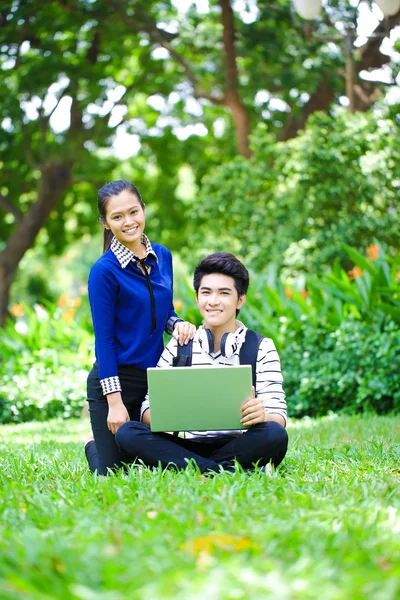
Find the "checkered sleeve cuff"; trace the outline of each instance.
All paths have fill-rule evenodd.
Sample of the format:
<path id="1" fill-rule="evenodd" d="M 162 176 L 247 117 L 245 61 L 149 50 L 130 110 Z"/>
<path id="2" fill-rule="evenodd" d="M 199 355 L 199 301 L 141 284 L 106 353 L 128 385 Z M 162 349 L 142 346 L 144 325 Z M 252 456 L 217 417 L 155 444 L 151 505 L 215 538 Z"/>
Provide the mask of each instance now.
<path id="1" fill-rule="evenodd" d="M 120 383 L 119 377 L 117 376 L 112 376 L 114 377 L 104 378 L 106 379 L 101 379 L 100 382 L 102 388 L 103 394 L 104 395 L 110 394 L 116 392 L 121 392 L 122 390 Z"/>
<path id="2" fill-rule="evenodd" d="M 181 318 L 174 316 L 172 316 L 168 319 L 165 330 L 168 334 L 172 335 L 174 328 L 175 324 L 178 322 L 183 322 L 183 319 L 179 319 Z"/>

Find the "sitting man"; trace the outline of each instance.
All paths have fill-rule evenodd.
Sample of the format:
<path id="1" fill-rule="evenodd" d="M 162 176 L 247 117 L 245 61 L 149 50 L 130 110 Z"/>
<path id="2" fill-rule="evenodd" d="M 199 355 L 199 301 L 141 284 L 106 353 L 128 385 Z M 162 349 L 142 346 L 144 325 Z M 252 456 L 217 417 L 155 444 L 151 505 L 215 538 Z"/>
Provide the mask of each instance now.
<path id="1" fill-rule="evenodd" d="M 116 435 L 116 442 L 124 456 L 129 460 L 139 459 L 149 467 L 163 466 L 185 469 L 191 459 L 195 461 L 201 472 L 219 471 L 221 466 L 225 470 L 234 470 L 235 460 L 246 470 L 252 470 L 255 465 L 263 467 L 271 463 L 276 467 L 283 459 L 287 450 L 288 438 L 286 430 L 286 405 L 279 359 L 274 343 L 268 338 L 261 338 L 256 356 L 255 375 L 255 394 L 253 389 L 253 397 L 243 404 L 241 423 L 249 429 L 233 431 L 185 432 L 184 439 L 168 433 L 155 433 L 150 430 L 151 419 L 148 396 L 141 406 L 141 422 L 130 421 L 121 426 Z M 227 253 L 215 253 L 203 259 L 194 271 L 194 286 L 197 304 L 205 323 L 198 330 L 193 341 L 192 356 L 192 365 L 240 365 L 240 350 L 246 338 L 247 328 L 236 318 L 245 301 L 249 282 L 249 272 L 236 257 Z M 178 342 L 173 338 L 163 351 L 157 366 L 161 368 L 171 367 L 178 352 Z"/>

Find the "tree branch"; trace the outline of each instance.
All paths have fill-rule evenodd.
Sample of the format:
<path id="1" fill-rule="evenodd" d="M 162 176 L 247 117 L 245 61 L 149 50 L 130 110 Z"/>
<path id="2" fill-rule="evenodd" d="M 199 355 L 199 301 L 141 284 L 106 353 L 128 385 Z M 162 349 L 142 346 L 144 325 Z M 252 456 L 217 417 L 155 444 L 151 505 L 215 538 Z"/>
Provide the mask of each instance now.
<path id="1" fill-rule="evenodd" d="M 393 27 L 400 23 L 400 10 L 397 14 L 384 21 L 380 22 L 365 45 L 361 49 L 361 59 L 355 63 L 355 70 L 357 74 L 364 70 L 379 68 L 391 61 L 390 57 L 381 53 L 379 50 L 383 39 Z M 334 99 L 335 95 L 327 80 L 327 75 L 325 74 L 316 90 L 311 96 L 309 100 L 303 109 L 303 114 L 299 117 L 292 116 L 288 118 L 288 122 L 283 131 L 282 140 L 286 140 L 294 137 L 299 129 L 303 128 L 309 116 L 314 112 L 318 110 L 326 110 Z M 358 99 L 358 109 L 363 110 L 367 110 L 373 103 L 376 98 L 376 91 L 379 85 L 387 85 L 380 82 L 367 82 L 360 79 L 356 82 L 355 89 Z"/>
<path id="2" fill-rule="evenodd" d="M 157 27 L 156 23 L 152 21 L 143 15 L 140 10 L 135 9 L 141 21 L 140 22 L 133 19 L 122 10 L 120 4 L 114 0 L 107 0 L 108 4 L 118 13 L 121 19 L 127 27 L 134 30 L 138 33 L 146 32 L 155 44 L 156 43 L 167 50 L 172 58 L 181 66 L 185 75 L 192 85 L 194 97 L 206 99 L 215 104 L 221 105 L 225 102 L 222 96 L 211 93 L 199 86 L 197 80 L 192 71 L 189 64 L 181 54 L 173 48 L 170 42 L 177 38 L 177 35 L 172 35 Z"/>
<path id="3" fill-rule="evenodd" d="M 65 96 L 70 87 L 69 84 L 62 90 L 62 91 L 55 105 L 52 109 L 49 114 L 44 117 L 46 119 L 47 123 L 51 120 L 50 119 L 59 106 L 60 102 Z"/>
<path id="4" fill-rule="evenodd" d="M 381 53 L 379 49 L 385 34 L 388 36 L 391 30 L 400 23 L 400 10 L 396 14 L 383 21 L 381 21 L 369 38 L 366 44 L 361 47 L 361 60 L 356 65 L 357 72 L 375 68 L 379 68 L 390 61 L 390 57 Z"/>
<path id="5" fill-rule="evenodd" d="M 8 197 L 3 195 L 4 194 L 0 194 L 0 207 L 4 212 L 13 214 L 16 220 L 17 220 L 21 219 L 23 215 L 22 214 L 16 206 L 10 201 Z"/>
<path id="6" fill-rule="evenodd" d="M 239 75 L 237 65 L 237 57 L 235 45 L 235 38 L 234 15 L 230 0 L 219 0 L 222 13 L 223 37 L 225 61 L 226 66 L 225 81 L 226 81 L 224 99 L 224 105 L 230 108 L 236 128 L 237 140 L 237 146 L 240 154 L 248 158 L 252 157 L 249 143 L 250 125 L 248 114 L 240 96 L 239 89 Z"/>

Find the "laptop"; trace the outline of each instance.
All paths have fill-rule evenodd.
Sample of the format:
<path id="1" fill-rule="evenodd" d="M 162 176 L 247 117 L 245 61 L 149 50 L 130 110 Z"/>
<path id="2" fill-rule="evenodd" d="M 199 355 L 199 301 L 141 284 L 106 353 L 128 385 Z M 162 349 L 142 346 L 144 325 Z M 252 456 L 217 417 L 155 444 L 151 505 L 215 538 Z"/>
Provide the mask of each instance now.
<path id="1" fill-rule="evenodd" d="M 155 432 L 190 431 L 234 430 L 245 429 L 240 422 L 242 404 L 252 396 L 252 374 L 250 365 L 240 365 L 236 366 L 221 366 L 154 368 L 147 368 L 149 397 L 151 416 L 151 430 Z"/>

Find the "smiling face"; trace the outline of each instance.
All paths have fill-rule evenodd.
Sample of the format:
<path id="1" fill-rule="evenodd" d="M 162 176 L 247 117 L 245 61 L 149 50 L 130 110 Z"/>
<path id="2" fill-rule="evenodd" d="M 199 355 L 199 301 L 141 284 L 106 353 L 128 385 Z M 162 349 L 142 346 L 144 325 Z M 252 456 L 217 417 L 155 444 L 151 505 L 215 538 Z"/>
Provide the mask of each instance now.
<path id="1" fill-rule="evenodd" d="M 203 275 L 200 283 L 196 299 L 199 310 L 205 321 L 205 326 L 214 332 L 234 332 L 236 329 L 236 310 L 242 307 L 246 299 L 245 294 L 239 297 L 232 277 L 218 273 Z"/>
<path id="2" fill-rule="evenodd" d="M 141 248 L 141 237 L 143 233 L 145 225 L 145 213 L 136 195 L 129 191 L 125 190 L 115 196 L 111 196 L 107 202 L 105 219 L 103 225 L 106 229 L 110 229 L 116 238 L 120 242 L 138 255 Z"/>

